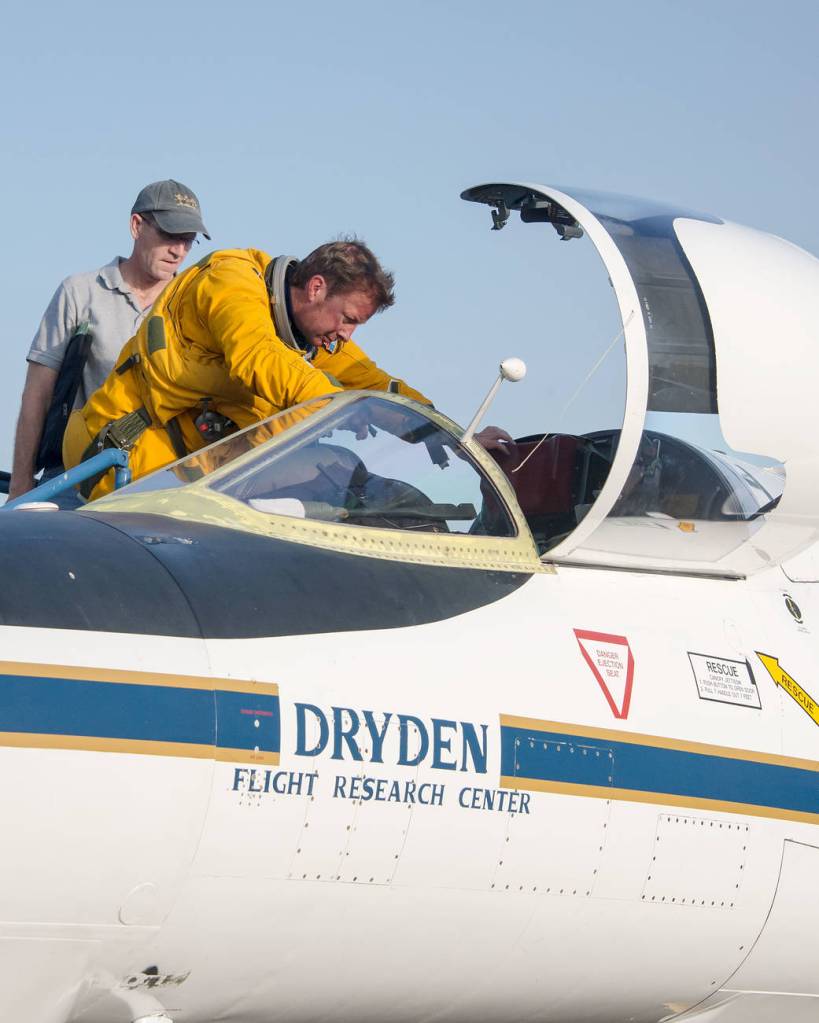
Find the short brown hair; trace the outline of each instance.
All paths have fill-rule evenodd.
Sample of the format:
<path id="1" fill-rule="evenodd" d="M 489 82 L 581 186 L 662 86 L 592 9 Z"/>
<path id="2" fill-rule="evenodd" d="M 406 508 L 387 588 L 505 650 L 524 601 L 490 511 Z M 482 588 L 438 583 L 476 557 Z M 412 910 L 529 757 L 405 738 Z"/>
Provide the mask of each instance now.
<path id="1" fill-rule="evenodd" d="M 294 267 L 290 281 L 294 287 L 304 287 L 313 276 L 320 275 L 326 279 L 329 295 L 341 292 L 363 291 L 371 297 L 376 307 L 376 313 L 394 305 L 394 276 L 381 266 L 377 258 L 364 242 L 354 237 L 344 237 L 319 246 Z"/>

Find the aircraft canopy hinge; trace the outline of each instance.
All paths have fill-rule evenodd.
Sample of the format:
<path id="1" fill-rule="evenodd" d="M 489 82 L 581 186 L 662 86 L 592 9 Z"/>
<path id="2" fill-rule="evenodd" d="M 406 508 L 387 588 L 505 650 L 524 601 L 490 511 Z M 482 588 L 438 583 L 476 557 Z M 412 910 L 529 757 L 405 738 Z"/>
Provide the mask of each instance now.
<path id="1" fill-rule="evenodd" d="M 504 199 L 500 198 L 496 204 L 496 208 L 491 210 L 492 221 L 493 223 L 492 230 L 499 231 L 505 226 L 511 213 L 507 207 Z"/>

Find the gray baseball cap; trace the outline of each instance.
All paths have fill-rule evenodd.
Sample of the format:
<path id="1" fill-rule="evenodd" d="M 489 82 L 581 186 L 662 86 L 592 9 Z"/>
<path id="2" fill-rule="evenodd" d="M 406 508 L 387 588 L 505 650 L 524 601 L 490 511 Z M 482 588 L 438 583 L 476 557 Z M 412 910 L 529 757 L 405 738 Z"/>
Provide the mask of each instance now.
<path id="1" fill-rule="evenodd" d="M 202 220 L 199 201 L 191 189 L 177 181 L 169 179 L 149 184 L 140 191 L 132 208 L 131 213 L 151 213 L 159 227 L 164 231 L 173 234 L 181 234 L 193 232 L 200 233 L 210 241 L 210 237 Z"/>

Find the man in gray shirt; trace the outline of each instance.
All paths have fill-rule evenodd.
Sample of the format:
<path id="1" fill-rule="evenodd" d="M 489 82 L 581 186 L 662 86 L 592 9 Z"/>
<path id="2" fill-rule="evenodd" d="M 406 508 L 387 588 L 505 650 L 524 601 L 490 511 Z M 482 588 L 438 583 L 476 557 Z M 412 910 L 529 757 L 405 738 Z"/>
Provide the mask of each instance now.
<path id="1" fill-rule="evenodd" d="M 130 224 L 133 247 L 130 257 L 117 257 L 99 270 L 70 276 L 61 283 L 48 306 L 27 357 L 29 364 L 18 418 L 9 499 L 27 492 L 35 486 L 35 462 L 47 413 L 69 341 L 86 323 L 92 339 L 74 407 L 82 407 L 90 396 L 107 378 L 124 343 L 131 338 L 169 280 L 175 275 L 199 233 L 210 239 L 201 217 L 199 202 L 191 189 L 171 179 L 150 184 L 141 190 L 131 211 Z"/>

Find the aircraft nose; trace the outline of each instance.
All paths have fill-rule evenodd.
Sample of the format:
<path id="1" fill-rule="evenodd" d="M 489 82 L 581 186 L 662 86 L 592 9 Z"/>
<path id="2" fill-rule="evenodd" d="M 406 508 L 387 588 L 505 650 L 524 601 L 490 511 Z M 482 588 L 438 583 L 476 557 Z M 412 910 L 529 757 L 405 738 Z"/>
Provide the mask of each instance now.
<path id="1" fill-rule="evenodd" d="M 9 510 L 0 512 L 0 576 L 14 584 L 0 587 L 0 623 L 7 626 L 109 633 L 117 632 L 189 637 L 200 636 L 197 622 L 178 587 L 145 546 L 123 532 L 84 512 L 64 511 L 40 512 Z"/>

